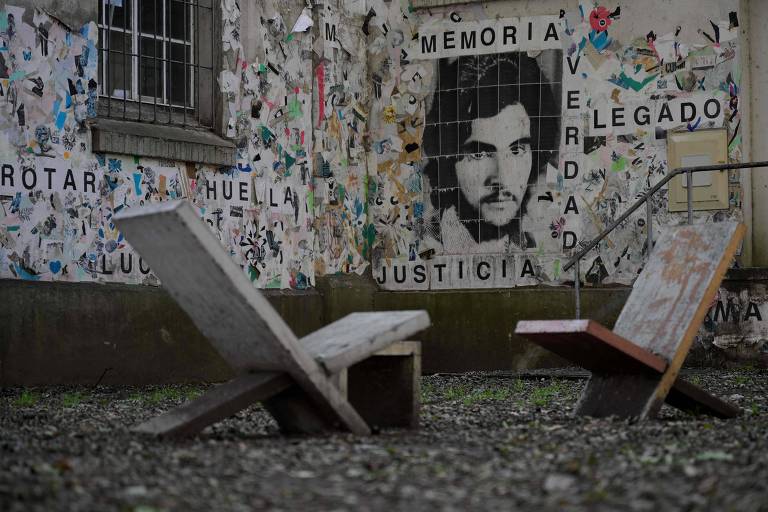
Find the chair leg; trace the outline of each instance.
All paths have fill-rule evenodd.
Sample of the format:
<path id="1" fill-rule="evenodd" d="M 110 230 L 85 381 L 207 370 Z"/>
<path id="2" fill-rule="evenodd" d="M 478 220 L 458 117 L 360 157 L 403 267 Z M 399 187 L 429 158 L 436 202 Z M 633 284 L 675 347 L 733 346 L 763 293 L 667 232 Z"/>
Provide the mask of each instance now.
<path id="1" fill-rule="evenodd" d="M 316 434 L 327 431 L 341 429 L 341 425 L 330 424 L 327 418 L 315 405 L 303 390 L 296 386 L 292 386 L 264 401 L 262 406 L 271 414 L 278 424 L 282 433 L 287 434 Z"/>
<path id="2" fill-rule="evenodd" d="M 261 372 L 240 375 L 228 382 L 218 386 L 188 403 L 145 422 L 134 428 L 136 432 L 165 437 L 180 437 L 194 435 L 209 425 L 232 415 L 256 402 L 265 400 L 293 386 L 293 381 L 288 374 L 276 372 Z"/>
<path id="3" fill-rule="evenodd" d="M 656 397 L 660 376 L 652 373 L 608 374 L 593 373 L 583 391 L 576 408 L 575 414 L 596 417 L 615 415 L 622 417 L 638 417 L 643 418 L 654 417 L 661 405 Z M 731 418 L 739 416 L 741 412 L 738 407 L 712 395 L 700 388 L 678 377 L 664 401 L 670 405 L 687 412 L 697 414 L 706 414 L 721 418 Z"/>
<path id="4" fill-rule="evenodd" d="M 648 405 L 653 402 L 656 389 L 660 381 L 660 375 L 647 373 L 613 374 L 593 373 L 583 391 L 575 409 L 575 415 L 598 417 L 605 417 L 613 415 L 624 418 L 629 417 L 651 418 L 655 413 L 649 412 Z"/>
<path id="5" fill-rule="evenodd" d="M 697 386 L 678 377 L 666 398 L 666 403 L 684 411 L 694 414 L 705 414 L 725 419 L 737 417 L 741 414 L 741 410 L 738 406 L 714 396 Z"/>
<path id="6" fill-rule="evenodd" d="M 388 427 L 418 428 L 420 405 L 420 383 L 421 369 L 420 344 L 415 342 L 398 342 L 347 369 L 347 384 L 348 400 L 369 425 L 381 428 Z"/>

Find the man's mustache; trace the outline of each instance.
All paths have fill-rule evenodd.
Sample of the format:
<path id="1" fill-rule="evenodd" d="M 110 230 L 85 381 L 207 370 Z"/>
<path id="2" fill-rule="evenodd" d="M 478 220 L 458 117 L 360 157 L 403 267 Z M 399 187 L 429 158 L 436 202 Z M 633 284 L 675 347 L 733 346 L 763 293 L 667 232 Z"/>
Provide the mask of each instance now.
<path id="1" fill-rule="evenodd" d="M 514 201 L 515 202 L 519 202 L 519 198 L 514 194 L 504 187 L 496 185 L 485 186 L 486 189 L 490 189 L 490 191 L 480 197 L 479 202 L 481 203 Z"/>

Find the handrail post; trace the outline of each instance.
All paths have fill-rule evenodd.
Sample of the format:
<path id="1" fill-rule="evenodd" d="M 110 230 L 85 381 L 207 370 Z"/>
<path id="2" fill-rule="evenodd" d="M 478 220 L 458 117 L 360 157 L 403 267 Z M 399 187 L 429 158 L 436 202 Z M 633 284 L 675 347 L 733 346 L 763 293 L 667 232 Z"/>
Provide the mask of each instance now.
<path id="1" fill-rule="evenodd" d="M 688 223 L 690 226 L 693 222 L 692 199 L 693 193 L 692 174 L 692 170 L 688 169 L 686 172 L 687 188 L 687 203 Z"/>
<path id="2" fill-rule="evenodd" d="M 574 283 L 575 287 L 575 318 L 580 320 L 580 259 L 577 259 L 574 266 L 575 275 L 575 279 Z"/>
<path id="3" fill-rule="evenodd" d="M 647 237 L 647 254 L 650 255 L 653 245 L 653 216 L 651 200 L 650 194 L 646 199 L 646 215 Z"/>

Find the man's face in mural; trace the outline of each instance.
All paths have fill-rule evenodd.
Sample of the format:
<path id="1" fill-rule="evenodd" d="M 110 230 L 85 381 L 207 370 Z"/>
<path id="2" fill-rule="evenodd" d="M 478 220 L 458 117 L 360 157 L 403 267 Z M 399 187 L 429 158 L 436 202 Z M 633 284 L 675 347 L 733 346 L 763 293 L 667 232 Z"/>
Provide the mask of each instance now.
<path id="1" fill-rule="evenodd" d="M 461 142 L 464 151 L 471 147 L 473 152 L 477 143 L 477 152 L 466 154 L 458 160 L 455 167 L 459 186 L 466 201 L 480 212 L 481 219 L 496 226 L 503 226 L 507 224 L 519 214 L 532 167 L 530 119 L 522 105 L 515 104 L 504 107 L 496 116 L 472 120 L 470 137 Z"/>

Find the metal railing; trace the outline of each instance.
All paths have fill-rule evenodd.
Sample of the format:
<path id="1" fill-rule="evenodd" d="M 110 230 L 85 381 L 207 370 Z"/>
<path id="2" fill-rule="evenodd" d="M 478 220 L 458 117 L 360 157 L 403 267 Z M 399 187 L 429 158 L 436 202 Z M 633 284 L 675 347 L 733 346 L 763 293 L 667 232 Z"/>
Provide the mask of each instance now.
<path id="1" fill-rule="evenodd" d="M 692 174 L 696 172 L 713 171 L 723 171 L 736 169 L 768 167 L 768 161 L 753 162 L 686 167 L 680 167 L 673 170 L 652 187 L 620 216 L 591 241 L 583 245 L 581 249 L 563 266 L 563 273 L 573 267 L 575 276 L 574 283 L 576 319 L 580 318 L 580 260 L 618 226 L 622 223 L 644 203 L 646 204 L 646 243 L 647 251 L 649 255 L 653 247 L 652 208 L 651 197 L 674 177 L 682 174 L 686 174 L 688 224 L 693 224 L 692 196 L 693 192 L 692 181 Z"/>

